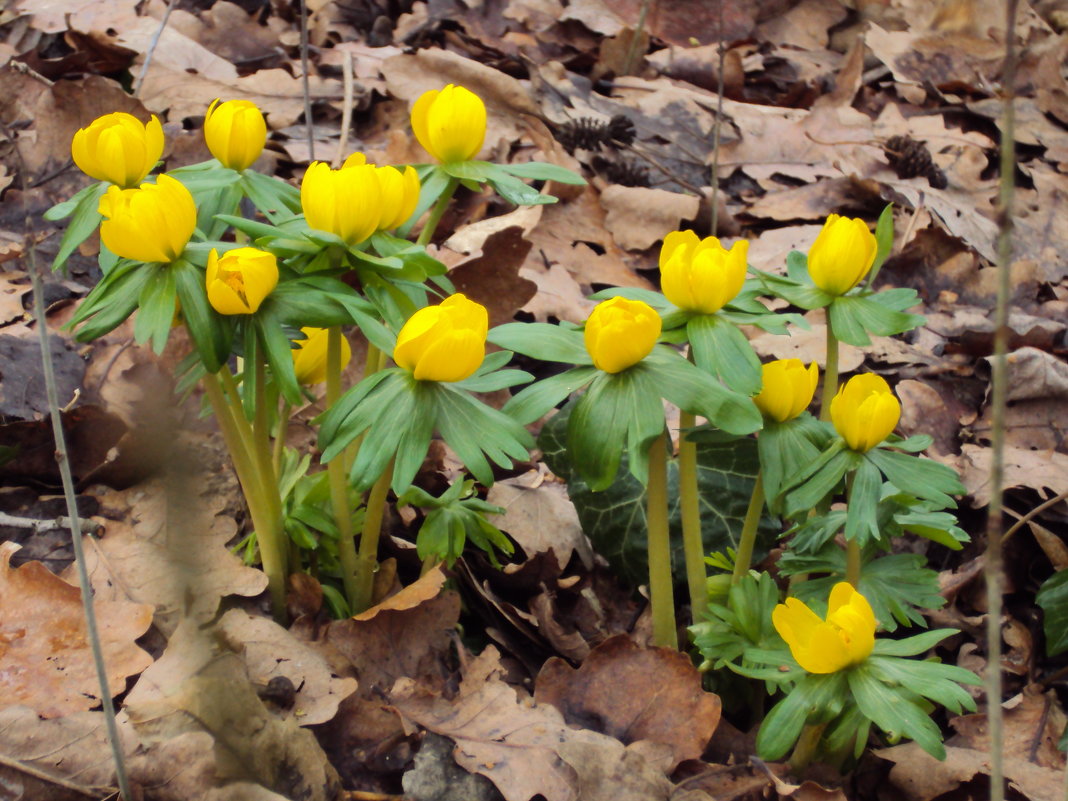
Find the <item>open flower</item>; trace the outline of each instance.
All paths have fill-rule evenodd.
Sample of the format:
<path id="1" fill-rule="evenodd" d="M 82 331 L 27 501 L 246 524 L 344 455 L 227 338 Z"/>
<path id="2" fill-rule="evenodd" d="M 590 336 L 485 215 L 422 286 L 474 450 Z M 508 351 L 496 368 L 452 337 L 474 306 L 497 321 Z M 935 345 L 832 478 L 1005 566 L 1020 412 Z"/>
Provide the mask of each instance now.
<path id="1" fill-rule="evenodd" d="M 381 196 L 381 213 L 376 230 L 390 230 L 399 226 L 410 218 L 418 202 L 421 186 L 416 170 L 409 165 L 402 167 L 373 165 L 379 180 L 379 189 Z M 366 165 L 366 156 L 362 153 L 357 152 L 350 155 L 344 163 L 343 167 Z"/>
<path id="2" fill-rule="evenodd" d="M 485 345 L 488 329 L 488 313 L 485 307 L 458 293 L 445 299 L 441 304 L 420 309 L 408 319 L 398 336 L 393 358 L 399 366 L 412 372 L 416 379 L 445 382 L 461 381 L 474 373 L 485 359 Z"/>
<path id="3" fill-rule="evenodd" d="M 877 252 L 877 240 L 865 222 L 858 218 L 847 218 L 831 213 L 808 253 L 808 272 L 814 284 L 829 294 L 837 296 L 844 294 L 854 287 L 865 277 L 872 266 Z"/>
<path id="4" fill-rule="evenodd" d="M 295 374 L 298 382 L 304 385 L 318 384 L 326 380 L 329 331 L 323 328 L 305 327 L 300 330 L 305 338 L 294 342 L 298 347 L 292 350 Z M 351 347 L 346 337 L 341 336 L 341 364 L 342 370 L 351 360 Z"/>
<path id="5" fill-rule="evenodd" d="M 243 247 L 228 251 L 220 257 L 214 247 L 210 252 L 206 271 L 207 293 L 209 302 L 216 311 L 225 315 L 250 314 L 256 312 L 263 301 L 277 285 L 279 274 L 276 257 L 269 252 L 250 247 Z"/>
<path id="6" fill-rule="evenodd" d="M 840 582 L 834 586 L 829 597 L 827 619 L 823 620 L 804 603 L 796 598 L 788 598 L 785 603 L 776 606 L 772 614 L 773 626 L 790 648 L 792 656 L 802 668 L 811 673 L 824 674 L 836 672 L 861 663 L 870 655 L 874 647 L 876 622 L 873 611 L 867 599 L 846 582 Z"/>
<path id="7" fill-rule="evenodd" d="M 100 199 L 98 211 L 105 218 L 100 227 L 101 239 L 110 250 L 121 257 L 144 262 L 172 262 L 182 254 L 195 229 L 197 212 L 192 195 L 180 181 L 164 174 L 159 176 L 154 184 L 146 182 L 137 188 L 125 189 L 112 185 Z"/>
<path id="8" fill-rule="evenodd" d="M 783 422 L 795 418 L 808 408 L 812 400 L 818 383 L 819 371 L 815 361 L 806 368 L 800 359 L 793 358 L 776 360 L 762 365 L 762 375 L 763 385 L 760 393 L 754 397 L 753 401 L 764 415 L 779 422 Z"/>
<path id="9" fill-rule="evenodd" d="M 419 143 L 439 162 L 450 163 L 469 160 L 475 157 L 481 148 L 485 137 L 487 116 L 484 103 L 477 95 L 463 87 L 450 84 L 439 90 L 428 90 L 416 101 L 411 112 L 412 129 Z"/>
<path id="10" fill-rule="evenodd" d="M 853 451 L 867 452 L 885 440 L 897 425 L 901 412 L 900 403 L 891 391 L 886 381 L 878 375 L 867 373 L 854 376 L 838 390 L 830 405 L 830 414 L 833 425 Z"/>
<path id="11" fill-rule="evenodd" d="M 242 171 L 254 163 L 264 148 L 267 132 L 265 120 L 259 108 L 249 100 L 231 100 L 221 103 L 217 98 L 208 109 L 204 123 L 205 140 L 212 155 L 225 166 L 237 171 Z"/>
<path id="12" fill-rule="evenodd" d="M 355 245 L 365 240 L 378 229 L 382 216 L 380 180 L 375 166 L 363 163 L 362 159 L 349 158 L 340 169 L 332 170 L 325 162 L 313 162 L 304 175 L 301 186 L 301 203 L 306 221 L 311 228 L 337 235 L 349 245 Z"/>
<path id="13" fill-rule="evenodd" d="M 663 294 L 680 309 L 708 314 L 714 313 L 736 297 L 743 286 L 747 270 L 748 240 L 738 240 L 728 252 L 716 237 L 708 237 L 702 240 L 692 231 L 675 231 L 665 237 L 659 260 Z"/>
<path id="14" fill-rule="evenodd" d="M 164 134 L 159 120 L 153 115 L 147 125 L 126 112 L 116 112 L 100 116 L 87 127 L 78 130 L 73 137 L 71 148 L 73 160 L 84 173 L 95 179 L 109 182 L 123 188 L 135 188 L 160 160 L 164 145 Z"/>
<path id="15" fill-rule="evenodd" d="M 662 331 L 662 321 L 656 311 L 645 302 L 616 297 L 598 304 L 587 320 L 584 333 L 585 346 L 596 367 L 608 373 L 618 373 L 644 359 L 652 350 Z"/>

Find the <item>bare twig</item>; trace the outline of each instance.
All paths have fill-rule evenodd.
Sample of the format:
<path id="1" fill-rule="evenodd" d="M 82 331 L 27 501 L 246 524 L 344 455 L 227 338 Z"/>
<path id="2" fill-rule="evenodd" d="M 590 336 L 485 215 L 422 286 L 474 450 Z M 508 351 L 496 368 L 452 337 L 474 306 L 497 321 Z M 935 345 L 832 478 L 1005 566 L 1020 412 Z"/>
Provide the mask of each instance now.
<path id="1" fill-rule="evenodd" d="M 1010 267 L 1012 255 L 1012 217 L 1015 171 L 1015 120 L 1014 105 L 1016 69 L 1015 28 L 1017 0 L 1007 0 L 1006 51 L 1002 75 L 1003 116 L 1000 133 L 1000 187 L 997 219 L 999 228 L 997 269 L 998 282 L 992 379 L 991 422 L 991 499 L 988 510 L 986 556 L 984 571 L 986 583 L 988 614 L 986 630 L 987 652 L 986 688 L 991 792 L 991 801 L 1004 801 L 1002 685 L 1001 673 L 1002 561 L 1002 522 L 1004 474 L 1005 416 L 1007 389 L 1008 316 L 1010 301 Z"/>
<path id="2" fill-rule="evenodd" d="M 42 782 L 54 785 L 93 799 L 100 799 L 112 792 L 114 788 L 106 787 L 81 785 L 60 777 L 55 776 L 26 764 L 19 760 L 0 754 L 0 765 L 32 777 Z"/>
<path id="3" fill-rule="evenodd" d="M 150 42 L 145 54 L 145 59 L 139 74 L 132 88 L 132 93 L 135 97 L 138 96 L 152 59 L 153 55 L 174 8 L 177 4 L 177 0 L 169 0 L 163 17 L 159 25 Z"/>
<path id="4" fill-rule="evenodd" d="M 29 529 L 36 533 L 60 529 L 71 529 L 72 525 L 70 517 L 62 516 L 50 519 L 40 519 L 16 516 L 0 512 L 0 526 L 15 528 Z M 90 519 L 81 518 L 78 522 L 79 527 L 88 533 L 92 533 L 100 528 L 100 524 Z"/>
<path id="5" fill-rule="evenodd" d="M 342 66 L 344 95 L 343 102 L 340 136 L 336 153 L 332 166 L 336 169 L 340 167 L 344 160 L 351 124 L 354 96 L 353 64 L 351 51 L 345 50 L 343 54 Z"/>
<path id="6" fill-rule="evenodd" d="M 300 47 L 302 71 L 302 86 L 308 145 L 310 162 L 315 160 L 314 145 L 314 129 L 309 80 L 309 48 L 307 4 L 306 0 L 300 0 Z"/>
<path id="7" fill-rule="evenodd" d="M 1068 492 L 1062 492 L 1035 507 L 1025 514 L 1021 515 L 1008 508 L 1003 509 L 1017 518 L 1016 522 L 1006 530 L 1002 536 L 1002 545 L 1023 526 L 1028 523 L 1043 512 L 1068 499 Z"/>
<path id="8" fill-rule="evenodd" d="M 652 4 L 652 0 L 643 0 L 640 10 L 638 20 L 625 54 L 622 66 L 622 72 L 627 75 L 631 74 L 637 54 L 638 44 L 643 34 L 648 13 Z"/>
<path id="9" fill-rule="evenodd" d="M 718 229 L 718 194 L 719 172 L 719 157 L 722 119 L 723 115 L 723 97 L 725 86 L 725 58 L 726 48 L 723 33 L 723 0 L 720 0 L 718 11 L 718 64 L 717 87 L 717 104 L 713 130 L 713 157 L 711 174 L 710 217 L 710 234 L 715 237 Z"/>

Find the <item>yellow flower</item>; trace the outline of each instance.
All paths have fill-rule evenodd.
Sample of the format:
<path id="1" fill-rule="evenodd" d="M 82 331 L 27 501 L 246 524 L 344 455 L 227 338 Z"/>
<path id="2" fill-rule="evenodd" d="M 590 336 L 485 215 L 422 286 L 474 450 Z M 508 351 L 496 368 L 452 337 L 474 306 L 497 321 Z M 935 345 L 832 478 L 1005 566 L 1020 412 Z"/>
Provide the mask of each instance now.
<path id="1" fill-rule="evenodd" d="M 378 229 L 383 214 L 380 181 L 376 167 L 350 157 L 340 169 L 333 170 L 324 162 L 313 162 L 304 175 L 301 186 L 301 202 L 304 215 L 309 227 L 337 235 L 349 245 L 355 245 L 365 240 Z"/>
<path id="2" fill-rule="evenodd" d="M 878 375 L 868 373 L 855 376 L 842 386 L 831 401 L 830 414 L 833 425 L 853 451 L 866 452 L 882 442 L 896 428 L 901 412 L 900 403 L 891 391 L 886 381 Z"/>
<path id="3" fill-rule="evenodd" d="M 73 137 L 71 149 L 73 159 L 78 167 L 89 176 L 102 181 L 107 181 L 123 188 L 136 187 L 159 161 L 163 152 L 164 138 L 162 126 L 154 114 L 146 125 L 135 117 L 122 111 L 100 116 L 87 127 L 78 130 Z"/>
<path id="4" fill-rule="evenodd" d="M 243 247 L 228 251 L 220 257 L 214 248 L 210 251 L 206 272 L 207 294 L 209 302 L 216 311 L 225 315 L 250 314 L 256 312 L 263 301 L 277 285 L 279 275 L 276 257 L 271 253 L 251 247 Z"/>
<path id="5" fill-rule="evenodd" d="M 877 252 L 877 241 L 865 222 L 858 218 L 847 218 L 831 213 L 808 253 L 808 270 L 814 284 L 831 295 L 843 295 L 857 285 L 870 270 Z"/>
<path id="6" fill-rule="evenodd" d="M 154 184 L 145 182 L 139 188 L 127 189 L 111 186 L 99 201 L 98 211 L 106 219 L 102 222 L 100 231 L 103 242 L 111 251 L 122 257 L 143 262 L 171 262 L 180 257 L 195 229 L 197 212 L 192 195 L 180 181 L 164 174 L 159 176 Z"/>
<path id="7" fill-rule="evenodd" d="M 700 240 L 693 231 L 677 231 L 668 234 L 661 249 L 659 261 L 663 294 L 675 305 L 681 309 L 708 314 L 714 313 L 736 297 L 743 285 L 747 270 L 748 240 L 738 240 L 728 252 L 715 236 Z"/>
<path id="8" fill-rule="evenodd" d="M 463 87 L 450 84 L 439 90 L 428 90 L 416 101 L 411 112 L 412 129 L 418 141 L 434 158 L 443 163 L 465 161 L 474 158 L 482 147 L 486 130 L 486 109 L 484 103 L 477 95 Z"/>
<path id="9" fill-rule="evenodd" d="M 317 384 L 326 380 L 327 356 L 329 334 L 327 329 L 310 327 L 300 329 L 306 338 L 293 342 L 301 347 L 292 350 L 294 369 L 298 382 L 305 385 Z M 341 368 L 345 367 L 351 359 L 351 347 L 346 337 L 341 336 Z"/>
<path id="10" fill-rule="evenodd" d="M 784 422 L 796 417 L 808 408 L 818 383 L 819 372 L 815 361 L 806 369 L 800 359 L 792 358 L 773 361 L 762 365 L 762 375 L 763 385 L 760 393 L 752 399 L 764 415 L 779 422 Z"/>
<path id="11" fill-rule="evenodd" d="M 792 656 L 803 669 L 811 673 L 822 674 L 832 673 L 862 663 L 870 654 L 874 648 L 876 622 L 870 603 L 847 582 L 840 582 L 831 590 L 826 621 L 819 618 L 806 604 L 795 598 L 788 598 L 785 603 L 777 605 L 772 614 L 774 627 L 790 648 Z"/>
<path id="12" fill-rule="evenodd" d="M 421 186 L 416 170 L 409 165 L 403 168 L 391 166 L 374 166 L 378 177 L 381 196 L 381 214 L 376 230 L 390 230 L 406 222 L 411 216 L 418 202 Z M 367 164 L 365 155 L 357 152 L 347 158 L 342 168 Z"/>
<path id="13" fill-rule="evenodd" d="M 267 128 L 263 115 L 255 104 L 246 100 L 232 100 L 220 103 L 216 98 L 209 107 L 204 122 L 204 137 L 210 152 L 225 166 L 240 172 L 252 165 L 260 155 L 266 142 Z"/>
<path id="14" fill-rule="evenodd" d="M 484 361 L 485 345 L 488 329 L 488 314 L 485 307 L 458 293 L 444 300 L 441 304 L 420 309 L 410 317 L 399 333 L 393 357 L 399 366 L 412 372 L 417 380 L 448 382 L 460 381 L 472 375 Z"/>
<path id="15" fill-rule="evenodd" d="M 618 373 L 644 359 L 652 350 L 662 330 L 661 318 L 654 309 L 644 302 L 615 297 L 599 304 L 590 315 L 586 323 L 584 334 L 585 346 L 596 367 L 609 373 Z"/>

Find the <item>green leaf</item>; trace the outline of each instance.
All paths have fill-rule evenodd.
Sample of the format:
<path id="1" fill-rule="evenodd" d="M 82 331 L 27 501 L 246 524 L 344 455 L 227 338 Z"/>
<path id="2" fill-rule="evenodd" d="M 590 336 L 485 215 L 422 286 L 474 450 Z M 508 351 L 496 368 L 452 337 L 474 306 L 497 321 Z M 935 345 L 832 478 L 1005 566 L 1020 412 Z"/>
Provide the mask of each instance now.
<path id="1" fill-rule="evenodd" d="M 1046 640 L 1046 652 L 1050 657 L 1068 650 L 1068 570 L 1062 570 L 1049 577 L 1041 586 L 1036 597 L 1036 602 L 1043 610 L 1043 623 Z"/>
<path id="2" fill-rule="evenodd" d="M 174 275 L 183 318 L 202 362 L 209 372 L 217 372 L 230 355 L 233 334 L 231 323 L 213 310 L 207 300 L 204 272 L 186 261 L 181 259 L 170 265 L 169 269 Z"/>
<path id="3" fill-rule="evenodd" d="M 556 203 L 558 199 L 553 196 L 542 193 L 500 169 L 496 169 L 487 176 L 487 181 L 503 199 L 516 205 L 542 205 Z"/>
<path id="4" fill-rule="evenodd" d="M 69 214 L 74 214 L 65 230 L 52 265 L 53 272 L 61 269 L 75 249 L 93 233 L 103 218 L 97 209 L 101 198 L 106 191 L 108 184 L 100 182 L 86 187 L 65 203 L 53 207 L 45 213 L 45 218 L 51 221 L 61 219 Z M 55 211 L 54 217 L 48 215 Z"/>
<path id="5" fill-rule="evenodd" d="M 432 390 L 422 382 L 414 381 L 412 389 L 413 400 L 410 416 L 405 420 L 402 434 L 398 443 L 394 467 L 394 472 L 391 484 L 395 492 L 403 492 L 413 481 L 428 452 L 434 430 L 436 406 L 432 397 Z"/>
<path id="6" fill-rule="evenodd" d="M 583 178 L 571 170 L 557 165 L 543 162 L 528 162 L 520 164 L 509 164 L 499 165 L 499 168 L 512 175 L 522 178 L 541 180 L 552 180 L 560 183 L 574 185 L 583 185 L 587 183 Z"/>
<path id="7" fill-rule="evenodd" d="M 762 428 L 763 419 L 759 411 L 750 398 L 727 388 L 674 351 L 664 346 L 657 346 L 648 357 L 628 371 L 640 370 L 649 374 L 662 397 L 686 411 L 703 416 L 713 425 L 734 435 L 745 435 Z"/>
<path id="8" fill-rule="evenodd" d="M 615 375 L 599 372 L 585 393 L 572 403 L 574 407 L 568 417 L 567 436 L 567 450 L 574 467 L 593 491 L 604 490 L 611 486 L 618 472 L 630 425 L 632 380 L 627 371 Z"/>
<path id="9" fill-rule="evenodd" d="M 644 486 L 624 467 L 615 482 L 603 491 L 593 491 L 577 472 L 565 446 L 568 419 L 574 408 L 572 402 L 550 419 L 542 429 L 538 443 L 551 470 L 567 480 L 569 495 L 577 510 L 582 527 L 598 552 L 608 560 L 614 573 L 634 585 L 648 581 Z M 712 444 L 698 443 L 698 466 L 699 505 L 705 553 L 721 551 L 737 547 L 758 466 L 755 442 L 751 439 L 735 439 L 725 443 Z M 685 586 L 684 560 L 681 535 L 681 517 L 678 498 L 678 463 L 672 458 L 668 465 L 669 512 L 676 585 Z M 760 525 L 756 558 L 761 558 L 780 530 L 772 520 L 765 518 Z M 627 456 L 623 455 L 621 465 L 627 465 Z"/>
<path id="10" fill-rule="evenodd" d="M 893 203 L 886 205 L 880 215 L 876 224 L 875 235 L 877 246 L 876 256 L 870 270 L 867 285 L 872 286 L 879 271 L 890 254 L 893 245 L 894 231 Z"/>
<path id="11" fill-rule="evenodd" d="M 945 750 L 941 740 L 941 732 L 926 712 L 901 693 L 895 691 L 875 678 L 867 665 L 861 665 L 847 672 L 849 688 L 861 712 L 888 734 L 909 737 L 928 753 L 938 759 L 945 759 Z"/>
<path id="12" fill-rule="evenodd" d="M 868 661 L 872 675 L 891 686 L 901 686 L 921 697 L 942 705 L 955 714 L 961 714 L 966 710 L 976 710 L 975 700 L 961 685 L 982 685 L 982 680 L 973 672 L 957 666 L 944 664 L 937 661 L 909 659 L 873 652 Z M 941 630 L 941 636 L 948 636 L 953 630 Z"/>
<path id="13" fill-rule="evenodd" d="M 246 195 L 256 207 L 261 212 L 272 222 L 279 222 L 290 218 L 302 211 L 299 189 L 286 182 L 275 177 L 252 170 L 246 170 L 241 175 L 240 185 Z"/>
<path id="14" fill-rule="evenodd" d="M 700 369 L 717 377 L 729 387 L 742 394 L 752 396 L 759 392 L 762 384 L 761 363 L 747 338 L 737 326 L 716 315 L 702 315 L 690 318 L 686 330 L 696 364 Z"/>
<path id="15" fill-rule="evenodd" d="M 781 506 L 780 496 L 786 478 L 799 475 L 819 458 L 821 450 L 817 443 L 816 435 L 822 433 L 817 422 L 807 412 L 786 422 L 767 421 L 757 440 L 766 495 L 770 509 L 779 510 Z"/>
<path id="16" fill-rule="evenodd" d="M 575 368 L 543 379 L 523 389 L 509 400 L 501 410 L 522 424 L 527 425 L 540 418 L 551 409 L 590 382 L 600 372 L 592 366 Z"/>
<path id="17" fill-rule="evenodd" d="M 880 530 L 878 518 L 878 508 L 883 484 L 880 472 L 872 463 L 866 460 L 862 460 L 852 476 L 852 482 L 848 492 L 845 537 L 847 541 L 857 541 L 861 547 L 880 538 Z"/>
<path id="18" fill-rule="evenodd" d="M 832 673 L 822 675 L 808 674 L 778 703 L 774 706 L 762 723 L 756 741 L 756 750 L 762 759 L 777 760 L 784 756 L 797 740 L 806 722 L 829 719 L 835 717 L 842 708 L 845 682 L 845 673 Z"/>
<path id="19" fill-rule="evenodd" d="M 361 433 L 365 435 L 350 471 L 350 485 L 358 492 L 367 491 L 382 474 L 389 462 L 397 453 L 408 424 L 415 414 L 414 407 L 419 397 L 413 390 L 415 382 L 409 375 L 394 373 L 390 378 L 379 383 L 354 413 L 347 418 L 339 433 L 323 456 L 324 460 L 337 455 L 337 444 L 350 441 Z M 407 487 L 399 487 L 402 492 Z"/>
<path id="20" fill-rule="evenodd" d="M 807 471 L 799 476 L 800 482 L 796 487 L 787 489 L 783 507 L 788 517 L 795 518 L 814 509 L 835 490 L 848 470 L 854 468 L 858 460 L 856 454 L 844 449 L 844 443 L 840 440 L 836 440 L 812 463 Z"/>
<path id="21" fill-rule="evenodd" d="M 535 442 L 523 426 L 507 415 L 480 402 L 463 390 L 448 384 L 438 384 L 437 389 L 438 414 L 436 421 L 437 427 L 446 443 L 455 451 L 469 471 L 485 486 L 492 486 L 494 478 L 486 457 L 501 467 L 510 468 L 514 460 L 526 459 Z"/>
<path id="22" fill-rule="evenodd" d="M 109 332 L 126 320 L 137 306 L 140 294 L 144 285 L 153 275 L 152 271 L 143 269 L 146 265 L 127 261 L 106 274 L 92 290 L 75 312 L 69 325 L 78 327 L 76 338 L 80 341 L 89 341 Z"/>
<path id="23" fill-rule="evenodd" d="M 266 301 L 255 314 L 251 316 L 258 331 L 258 337 L 265 357 L 278 388 L 287 402 L 296 405 L 301 403 L 303 399 L 299 383 L 296 378 L 292 353 L 292 345 L 280 318 L 274 312 Z"/>
<path id="24" fill-rule="evenodd" d="M 754 270 L 767 293 L 781 298 L 793 305 L 805 309 L 823 308 L 829 305 L 834 297 L 810 283 L 800 283 L 794 279 Z"/>
<path id="25" fill-rule="evenodd" d="M 139 345 L 151 340 L 152 350 L 157 354 L 161 354 L 167 342 L 174 319 L 176 304 L 176 288 L 173 272 L 165 265 L 146 265 L 141 268 L 152 274 L 142 288 L 138 303 L 139 308 L 134 327 L 134 339 Z"/>
<path id="26" fill-rule="evenodd" d="M 581 331 L 567 329 L 561 326 L 544 323 L 507 323 L 490 330 L 487 338 L 489 342 L 508 350 L 539 359 L 581 365 L 592 365 L 592 360 L 585 347 L 583 335 Z"/>
<path id="27" fill-rule="evenodd" d="M 502 169 L 497 165 L 489 162 L 476 160 L 469 160 L 442 164 L 440 169 L 453 178 L 481 183 L 488 181 L 492 175 Z"/>
<path id="28" fill-rule="evenodd" d="M 403 390 L 408 373 L 400 368 L 388 368 L 366 377 L 348 390 L 322 415 L 315 421 L 319 423 L 318 447 L 323 451 L 322 461 L 327 463 L 368 427 L 374 419 L 373 409 L 382 401 L 380 396 L 386 396 L 386 404 L 392 401 L 395 394 Z M 378 387 L 384 383 L 389 386 Z M 374 394 L 374 399 L 368 400 Z"/>
<path id="29" fill-rule="evenodd" d="M 874 464 L 888 480 L 900 489 L 917 497 L 937 503 L 942 507 L 955 507 L 957 502 L 949 495 L 963 495 L 966 491 L 955 470 L 947 466 L 929 459 L 877 447 L 867 452 L 864 458 Z"/>
<path id="30" fill-rule="evenodd" d="M 439 199 L 446 191 L 450 194 L 454 191 L 457 180 L 448 174 L 441 166 L 433 165 L 427 165 L 425 175 L 423 169 L 419 169 L 421 186 L 419 200 L 411 217 L 397 229 L 397 235 L 404 238 L 414 225 Z"/>
<path id="31" fill-rule="evenodd" d="M 872 344 L 869 335 L 889 336 L 903 333 L 923 324 L 927 320 L 923 316 L 910 314 L 895 310 L 875 301 L 871 295 L 837 296 L 829 306 L 829 319 L 832 331 L 840 341 L 853 345 L 863 347 Z"/>
<path id="32" fill-rule="evenodd" d="M 957 629 L 938 629 L 928 631 L 906 638 L 897 640 L 886 638 L 876 638 L 873 654 L 885 656 L 904 657 L 914 656 L 925 653 L 943 640 L 954 634 L 959 633 Z"/>

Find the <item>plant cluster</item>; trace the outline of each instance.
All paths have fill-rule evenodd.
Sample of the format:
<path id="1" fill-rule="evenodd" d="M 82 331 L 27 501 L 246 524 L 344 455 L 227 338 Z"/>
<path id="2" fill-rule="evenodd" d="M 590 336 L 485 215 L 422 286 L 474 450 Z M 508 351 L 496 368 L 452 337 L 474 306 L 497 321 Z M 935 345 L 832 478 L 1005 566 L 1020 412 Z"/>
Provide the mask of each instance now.
<path id="1" fill-rule="evenodd" d="M 621 466 L 646 487 L 649 582 L 655 644 L 677 648 L 666 474 L 672 450 L 663 401 L 682 409 L 679 469 L 687 584 L 694 613 L 708 612 L 691 630 L 708 665 L 763 681 L 770 692 L 784 694 L 766 719 L 758 746 L 766 758 L 781 757 L 794 743 L 797 761 L 862 749 L 872 722 L 890 736 L 911 736 L 933 754 L 942 749 L 929 700 L 958 710 L 972 703 L 958 683 L 975 681 L 965 670 L 914 660 L 950 632 L 930 632 L 902 640 L 875 638 L 876 626 L 923 625 L 920 609 L 939 604 L 934 574 L 911 557 L 886 555 L 893 537 L 909 531 L 958 549 L 965 538 L 948 510 L 962 489 L 953 471 L 918 455 L 930 438 L 894 436 L 901 406 L 882 377 L 863 373 L 838 386 L 838 341 L 864 347 L 871 336 L 903 333 L 923 321 L 906 311 L 918 302 L 913 290 L 873 290 L 873 280 L 893 241 L 889 208 L 873 235 L 864 221 L 831 215 L 808 254 L 791 253 L 784 277 L 749 270 L 744 239 L 728 249 L 717 239 L 679 230 L 665 237 L 660 257 L 662 291 L 606 291 L 584 326 L 512 322 L 489 330 L 487 309 L 454 290 L 444 267 L 425 250 L 457 187 L 487 185 L 516 205 L 555 202 L 522 179 L 583 182 L 567 170 L 543 163 L 501 165 L 476 160 L 485 136 L 486 106 L 473 92 L 452 85 L 422 95 L 412 107 L 411 129 L 437 164 L 376 166 L 355 152 L 338 168 L 311 163 L 298 188 L 252 169 L 267 139 L 263 115 L 248 101 L 214 102 L 206 114 L 204 133 L 213 160 L 150 177 L 164 148 L 161 126 L 119 113 L 103 116 L 76 134 L 71 148 L 78 167 L 99 181 L 50 211 L 49 219 L 71 218 L 54 266 L 59 269 L 78 244 L 100 226 L 102 278 L 72 319 L 82 341 L 106 334 L 135 313 L 134 338 L 161 352 L 175 326 L 184 326 L 194 349 L 183 365 L 185 387 L 202 385 L 231 455 L 254 524 L 245 552 L 264 566 L 276 615 L 284 615 L 286 576 L 299 570 L 315 572 L 336 615 L 354 614 L 369 607 L 387 493 L 428 511 L 416 544 L 425 568 L 459 557 L 467 541 L 489 552 L 511 552 L 509 540 L 484 517 L 499 510 L 479 499 L 472 481 L 460 480 L 438 498 L 412 485 L 435 434 L 445 440 L 481 486 L 492 485 L 495 470 L 527 458 L 534 443 L 526 427 L 566 400 L 568 458 L 592 490 L 604 490 L 620 479 Z M 710 596 L 698 506 L 696 446 L 702 441 L 737 442 L 756 434 L 761 465 L 736 551 L 710 560 L 731 570 L 729 591 Z M 820 420 L 807 413 L 819 382 L 818 367 L 787 359 L 762 365 L 740 326 L 784 334 L 798 314 L 772 312 L 760 296 L 776 296 L 797 309 L 826 309 L 828 325 Z M 286 425 L 294 408 L 317 397 L 324 383 L 326 411 L 316 420 L 324 470 L 310 473 L 311 459 L 285 447 Z M 759 523 L 770 515 L 786 521 L 779 573 L 791 579 L 785 604 L 771 575 L 751 570 Z M 358 330 L 368 347 L 362 380 L 343 388 L 342 371 L 352 355 L 344 329 Z M 507 366 L 514 352 L 570 367 L 542 381 Z M 476 395 L 528 383 L 499 411 Z M 828 598 L 825 618 L 810 609 Z M 504 349 L 487 356 L 487 341 Z"/>

